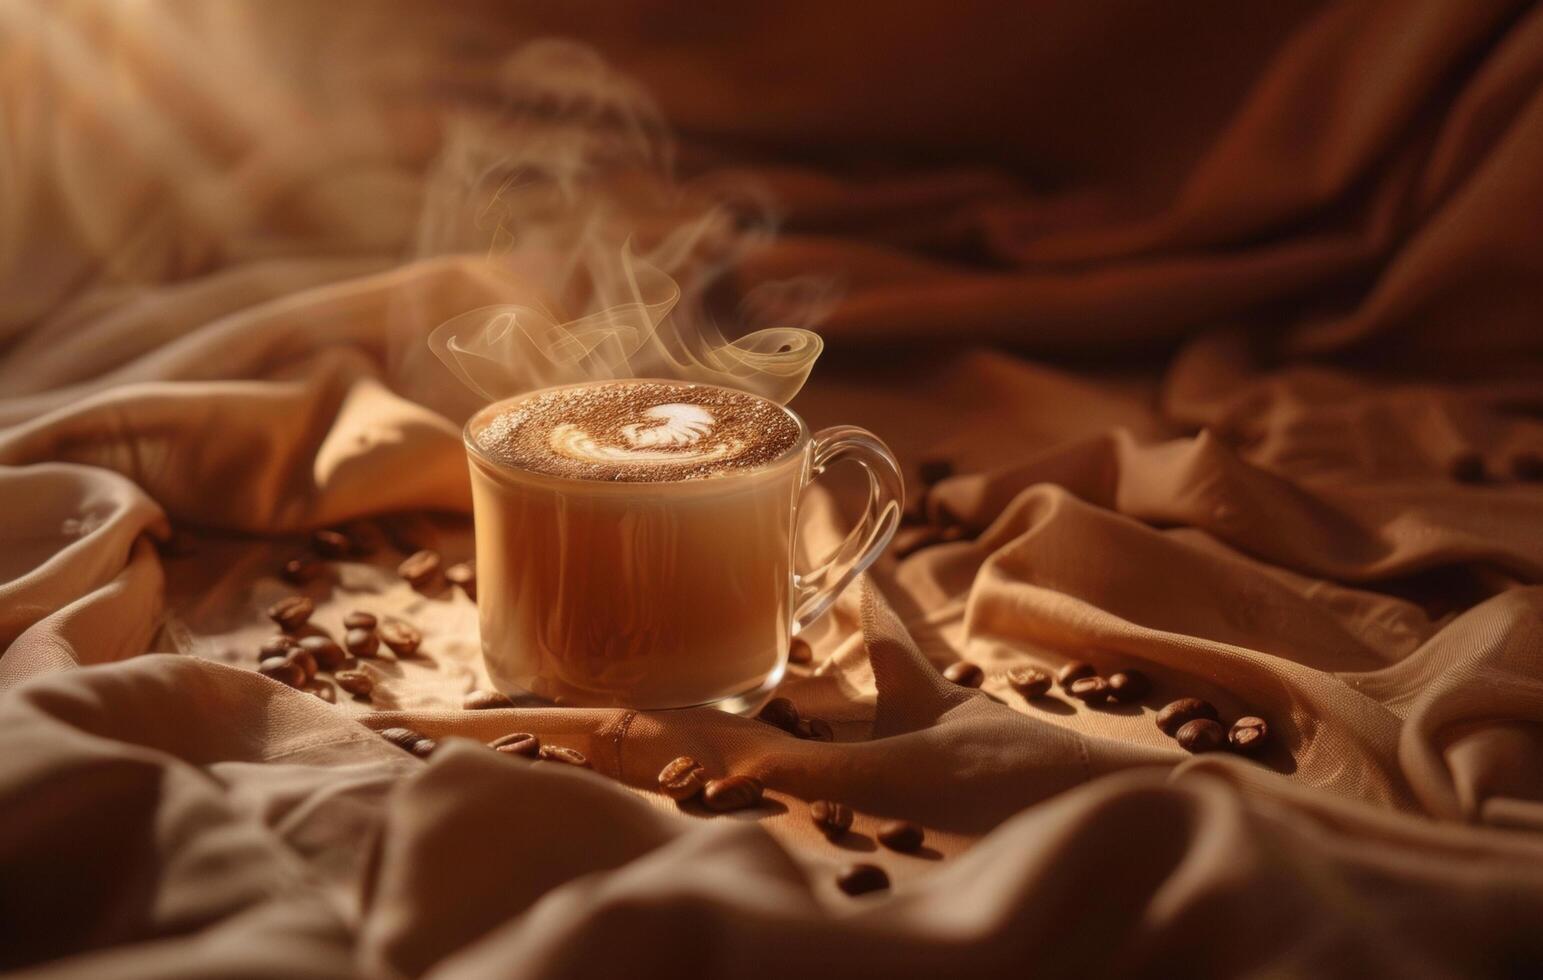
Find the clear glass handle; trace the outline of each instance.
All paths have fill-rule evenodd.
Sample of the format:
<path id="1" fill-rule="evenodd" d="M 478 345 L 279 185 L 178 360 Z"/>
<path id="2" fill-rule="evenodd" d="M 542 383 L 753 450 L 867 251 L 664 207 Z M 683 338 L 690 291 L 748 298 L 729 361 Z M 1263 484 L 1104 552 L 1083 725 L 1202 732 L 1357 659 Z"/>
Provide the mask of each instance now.
<path id="1" fill-rule="evenodd" d="M 890 541 L 897 529 L 904 500 L 904 485 L 898 462 L 884 443 L 870 432 L 854 426 L 835 426 L 814 434 L 809 481 L 817 478 L 833 463 L 851 459 L 862 466 L 869 477 L 869 493 L 864 515 L 828 562 L 794 578 L 795 606 L 792 631 L 795 636 L 826 611 L 850 582 L 873 563 Z"/>

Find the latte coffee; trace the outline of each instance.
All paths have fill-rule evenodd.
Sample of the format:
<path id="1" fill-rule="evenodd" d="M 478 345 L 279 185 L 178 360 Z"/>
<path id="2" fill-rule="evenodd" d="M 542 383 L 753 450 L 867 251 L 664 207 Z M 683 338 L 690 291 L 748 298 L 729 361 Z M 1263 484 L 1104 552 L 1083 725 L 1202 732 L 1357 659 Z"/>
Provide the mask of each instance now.
<path id="1" fill-rule="evenodd" d="M 658 709 L 711 703 L 740 710 L 752 707 L 781 679 L 797 614 L 813 617 L 881 549 L 898 517 L 899 470 L 876 439 L 857 447 L 850 428 L 814 441 L 799 418 L 775 403 L 744 392 L 679 382 L 642 380 L 591 383 L 551 389 L 491 405 L 474 416 L 465 429 L 474 500 L 482 645 L 490 677 L 505 692 L 528 692 L 560 704 Z M 814 467 L 845 455 L 875 471 L 873 500 L 895 513 L 854 532 L 847 560 L 820 570 L 819 587 L 797 585 L 792 564 L 797 500 Z"/>
<path id="2" fill-rule="evenodd" d="M 707 386 L 659 382 L 627 381 L 554 389 L 526 398 L 493 418 L 478 436 L 479 445 L 492 458 L 511 467 L 554 476 L 611 482 L 658 482 L 710 478 L 766 465 L 789 450 L 801 435 L 799 425 L 780 406 L 748 393 Z"/>

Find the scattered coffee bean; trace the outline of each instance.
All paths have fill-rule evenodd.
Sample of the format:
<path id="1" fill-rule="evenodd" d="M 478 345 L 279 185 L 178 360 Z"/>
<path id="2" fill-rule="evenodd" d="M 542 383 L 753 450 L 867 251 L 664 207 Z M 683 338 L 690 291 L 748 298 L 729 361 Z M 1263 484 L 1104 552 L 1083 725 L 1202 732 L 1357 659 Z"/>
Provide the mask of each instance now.
<path id="1" fill-rule="evenodd" d="M 703 793 L 703 803 L 708 809 L 719 812 L 723 812 L 753 807 L 761 802 L 763 794 L 763 786 L 760 781 L 752 777 L 743 775 L 730 775 L 722 778 L 710 780 L 706 783 Z"/>
<path id="2" fill-rule="evenodd" d="M 361 658 L 375 658 L 379 652 L 380 638 L 373 628 L 350 628 L 344 636 L 344 644 L 349 653 Z"/>
<path id="3" fill-rule="evenodd" d="M 906 853 L 913 852 L 920 848 L 924 840 L 924 832 L 921 827 L 911 822 L 900 820 L 888 820 L 879 826 L 875 835 L 879 842 L 893 850 Z"/>
<path id="4" fill-rule="evenodd" d="M 1096 676 L 1096 670 L 1089 664 L 1082 661 L 1070 661 L 1059 670 L 1057 677 L 1062 689 L 1068 689 L 1075 680 Z"/>
<path id="5" fill-rule="evenodd" d="M 590 763 L 586 756 L 582 753 L 574 749 L 562 746 L 550 745 L 540 745 L 538 752 L 538 759 L 556 762 L 583 768 L 590 768 Z"/>
<path id="6" fill-rule="evenodd" d="M 338 531 L 327 529 L 314 531 L 311 537 L 311 548 L 322 558 L 334 560 L 346 558 L 352 553 L 352 544 L 348 537 Z"/>
<path id="7" fill-rule="evenodd" d="M 264 640 L 259 648 L 258 659 L 260 661 L 287 656 L 289 652 L 297 647 L 296 641 L 292 637 L 281 634 Z"/>
<path id="8" fill-rule="evenodd" d="M 1114 673 L 1108 678 L 1109 698 L 1117 703 L 1128 704 L 1141 702 L 1151 691 L 1152 685 L 1147 676 L 1139 670 L 1128 670 Z"/>
<path id="9" fill-rule="evenodd" d="M 836 839 L 851 828 L 855 815 L 849 806 L 836 802 L 827 800 L 819 800 L 811 803 L 809 808 L 811 820 L 828 838 Z"/>
<path id="10" fill-rule="evenodd" d="M 305 625 L 314 611 L 314 602 L 309 598 L 302 596 L 289 596 L 276 602 L 267 609 L 267 615 L 286 632 L 292 633 Z"/>
<path id="11" fill-rule="evenodd" d="M 411 625 L 397 620 L 389 620 L 380 624 L 377 631 L 380 639 L 400 657 L 411 657 L 417 652 L 422 640 L 422 634 Z"/>
<path id="12" fill-rule="evenodd" d="M 499 691 L 479 690 L 466 694 L 462 700 L 462 708 L 466 710 L 485 710 L 514 707 L 514 701 L 507 695 Z"/>
<path id="13" fill-rule="evenodd" d="M 1543 481 L 1543 453 L 1531 451 L 1521 451 L 1511 457 L 1509 463 L 1511 475 L 1518 480 L 1530 482 Z"/>
<path id="14" fill-rule="evenodd" d="M 796 732 L 799 720 L 799 714 L 796 708 L 790 700 L 778 697 L 771 700 L 763 707 L 757 715 L 757 719 L 772 726 L 791 733 Z"/>
<path id="15" fill-rule="evenodd" d="M 314 656 L 317 664 L 321 670 L 332 671 L 343 665 L 347 658 L 345 652 L 334 640 L 326 636 L 306 636 L 299 641 L 300 648 Z"/>
<path id="16" fill-rule="evenodd" d="M 1226 741 L 1226 733 L 1217 721 L 1207 718 L 1198 718 L 1187 722 L 1179 728 L 1175 736 L 1180 747 L 1192 753 L 1202 753 L 1214 751 L 1222 747 Z"/>
<path id="17" fill-rule="evenodd" d="M 409 751 L 414 755 L 426 759 L 430 757 L 438 748 L 438 744 L 434 739 L 427 737 L 423 737 L 413 744 Z"/>
<path id="18" fill-rule="evenodd" d="M 1476 451 L 1470 450 L 1460 452 L 1449 460 L 1448 471 L 1452 479 L 1464 483 L 1479 483 L 1484 481 L 1486 477 L 1485 461 L 1482 455 Z"/>
<path id="19" fill-rule="evenodd" d="M 1101 677 L 1093 676 L 1076 679 L 1068 686 L 1067 691 L 1071 696 L 1090 705 L 1104 704 L 1109 698 L 1110 692 L 1109 681 Z"/>
<path id="20" fill-rule="evenodd" d="M 705 767 L 689 756 L 681 756 L 668 763 L 658 775 L 658 786 L 665 795 L 678 802 L 688 800 L 697 796 L 703 791 L 708 780 Z"/>
<path id="21" fill-rule="evenodd" d="M 300 665 L 287 656 L 282 658 L 273 658 L 266 660 L 259 664 L 258 671 L 265 676 L 293 688 L 301 688 L 306 682 L 305 672 Z"/>
<path id="22" fill-rule="evenodd" d="M 282 566 L 280 574 L 287 581 L 296 585 L 304 585 L 321 577 L 326 571 L 325 566 L 314 558 L 307 556 L 303 556 L 290 559 Z"/>
<path id="23" fill-rule="evenodd" d="M 1234 750 L 1242 754 L 1253 755 L 1263 748 L 1269 736 L 1268 726 L 1264 719 L 1256 716 L 1245 716 L 1234 722 L 1228 733 L 1228 740 Z"/>
<path id="24" fill-rule="evenodd" d="M 406 751 L 411 751 L 413 745 L 424 738 L 422 734 L 406 727 L 392 727 L 378 731 L 379 735 L 389 742 Z"/>
<path id="25" fill-rule="evenodd" d="M 287 658 L 301 667 L 307 683 L 314 679 L 320 666 L 313 653 L 301 645 L 296 645 L 286 654 Z"/>
<path id="26" fill-rule="evenodd" d="M 345 691 L 358 697 L 365 698 L 370 696 L 375 685 L 373 680 L 369 674 L 362 670 L 353 669 L 336 671 L 334 678 L 339 686 Z"/>
<path id="27" fill-rule="evenodd" d="M 833 742 L 835 733 L 829 723 L 821 719 L 816 718 L 800 719 L 792 733 L 799 739 L 823 742 Z"/>
<path id="28" fill-rule="evenodd" d="M 437 551 L 425 549 L 414 553 L 400 563 L 398 567 L 398 575 L 416 589 L 422 589 L 432 584 L 440 572 L 441 558 Z"/>
<path id="29" fill-rule="evenodd" d="M 1219 716 L 1216 708 L 1206 701 L 1196 698 L 1181 698 L 1169 703 L 1156 715 L 1156 724 L 1163 732 L 1171 737 L 1175 737 L 1180 727 L 1192 720 L 1203 719 L 1217 720 Z"/>
<path id="30" fill-rule="evenodd" d="M 1052 682 L 1051 676 L 1045 671 L 1030 667 L 1013 667 L 1007 673 L 1006 678 L 1010 686 L 1024 697 L 1030 699 L 1043 697 L 1049 692 Z"/>
<path id="31" fill-rule="evenodd" d="M 343 625 L 346 630 L 361 629 L 372 630 L 377 626 L 378 621 L 376 615 L 364 611 L 356 610 L 347 614 L 343 621 Z"/>
<path id="32" fill-rule="evenodd" d="M 468 597 L 475 600 L 476 596 L 476 577 L 474 565 L 463 562 L 451 565 L 445 571 L 445 577 L 450 583 L 460 586 Z"/>
<path id="33" fill-rule="evenodd" d="M 790 643 L 788 660 L 793 665 L 807 665 L 813 661 L 813 654 L 812 647 L 804 639 L 794 638 Z"/>
<path id="34" fill-rule="evenodd" d="M 963 687 L 976 688 L 980 686 L 984 679 L 984 673 L 978 665 L 967 661 L 957 661 L 948 665 L 943 672 L 943 676 L 950 681 Z"/>
<path id="35" fill-rule="evenodd" d="M 887 889 L 891 886 L 887 873 L 881 868 L 875 865 L 866 863 L 854 863 L 843 868 L 836 877 L 836 884 L 846 894 L 856 896 Z"/>
<path id="36" fill-rule="evenodd" d="M 929 487 L 941 482 L 953 475 L 954 471 L 953 463 L 945 459 L 933 459 L 922 461 L 919 465 L 918 470 L 922 482 Z"/>
<path id="37" fill-rule="evenodd" d="M 495 750 L 506 754 L 530 758 L 538 757 L 541 746 L 537 736 L 527 733 L 512 733 L 490 742 L 489 746 Z"/>

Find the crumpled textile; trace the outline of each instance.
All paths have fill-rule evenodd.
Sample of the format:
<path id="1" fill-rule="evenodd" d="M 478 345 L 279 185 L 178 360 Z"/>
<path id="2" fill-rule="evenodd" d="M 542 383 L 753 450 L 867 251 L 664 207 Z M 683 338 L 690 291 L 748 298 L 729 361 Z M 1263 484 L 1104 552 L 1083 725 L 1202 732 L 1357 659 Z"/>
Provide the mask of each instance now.
<path id="1" fill-rule="evenodd" d="M 920 5 L 875 35 L 861 6 L 790 2 L 714 12 L 668 3 L 589 20 L 573 10 L 354 4 L 113 5 L 37 1 L 0 5 L 0 856 L 0 968 L 30 977 L 418 977 L 1114 975 L 1498 976 L 1543 971 L 1543 488 L 1526 461 L 1543 450 L 1543 88 L 1543 12 L 1522 2 L 1203 5 L 1184 16 L 1105 3 Z M 683 132 L 683 173 L 750 175 L 779 200 L 783 225 L 716 285 L 741 294 L 770 279 L 824 275 L 842 287 L 820 328 L 828 353 L 793 406 L 813 424 L 867 425 L 906 463 L 913 497 L 963 530 L 949 541 L 883 558 L 811 632 L 815 663 L 792 670 L 780 693 L 837 733 L 825 744 L 710 709 L 654 713 L 530 707 L 464 712 L 459 697 L 484 686 L 473 603 L 457 588 L 415 593 L 391 569 L 413 547 L 472 557 L 461 423 L 472 405 L 420 342 L 437 323 L 500 298 L 475 255 L 415 253 L 423 183 L 445 114 L 482 110 L 498 61 L 524 38 L 575 34 L 641 80 Z M 266 604 L 297 589 L 277 575 L 312 529 L 354 522 L 376 529 L 378 550 L 302 587 L 328 631 L 358 607 L 422 628 L 424 657 L 381 661 L 371 702 L 289 689 L 254 672 Z M 1189 694 L 1270 722 L 1273 744 L 1258 759 L 1185 753 L 1152 723 L 1156 707 Z M 1143 669 L 1157 688 L 1143 705 L 1092 709 L 1060 694 L 1028 703 L 1005 683 L 1008 667 Z M 680 754 L 765 781 L 766 806 L 710 817 L 653 792 L 659 768 Z M 836 541 L 856 501 L 823 484 L 806 496 L 800 550 L 811 560 Z M 517 730 L 582 751 L 594 771 L 504 757 L 478 744 Z M 891 893 L 854 900 L 835 889 L 835 870 L 854 859 L 884 866 Z M 351 113 L 327 66 L 344 65 L 374 86 L 379 117 Z M 854 833 L 829 842 L 807 817 L 818 798 L 856 809 Z M 896 855 L 873 838 L 886 817 L 926 827 L 922 851 Z M 375 734 L 400 724 L 441 742 L 423 762 Z M 981 691 L 950 684 L 938 670 L 962 658 L 986 670 Z M 954 474 L 925 489 L 917 464 L 947 458 Z M 293 79 L 307 102 L 268 92 L 263 71 Z"/>

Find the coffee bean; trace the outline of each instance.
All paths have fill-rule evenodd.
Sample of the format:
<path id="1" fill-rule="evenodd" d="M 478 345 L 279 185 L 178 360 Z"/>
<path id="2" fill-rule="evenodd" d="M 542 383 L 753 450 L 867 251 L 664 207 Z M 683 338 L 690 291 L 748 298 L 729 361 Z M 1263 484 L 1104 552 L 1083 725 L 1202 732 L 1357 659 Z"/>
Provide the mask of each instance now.
<path id="1" fill-rule="evenodd" d="M 799 713 L 791 701 L 785 698 L 774 698 L 767 703 L 757 715 L 757 719 L 772 726 L 791 733 L 795 732 L 799 721 Z"/>
<path id="2" fill-rule="evenodd" d="M 379 625 L 377 632 L 380 639 L 400 657 L 410 657 L 416 653 L 422 641 L 422 634 L 411 625 L 397 620 L 389 620 Z"/>
<path id="3" fill-rule="evenodd" d="M 378 731 L 379 735 L 389 742 L 406 751 L 411 751 L 413 745 L 425 737 L 412 729 L 401 727 L 392 727 Z"/>
<path id="4" fill-rule="evenodd" d="M 1256 716 L 1245 716 L 1234 722 L 1228 733 L 1228 740 L 1234 750 L 1244 755 L 1253 755 L 1263 748 L 1269 737 L 1269 728 L 1264 719 Z"/>
<path id="5" fill-rule="evenodd" d="M 433 738 L 423 737 L 413 744 L 409 751 L 414 755 L 426 759 L 430 757 L 438 748 L 438 744 Z"/>
<path id="6" fill-rule="evenodd" d="M 301 688 L 306 682 L 304 670 L 300 665 L 287 656 L 282 658 L 271 658 L 259 664 L 258 669 L 259 673 L 292 688 Z"/>
<path id="7" fill-rule="evenodd" d="M 1140 702 L 1151 692 L 1152 686 L 1147 676 L 1139 670 L 1127 670 L 1114 673 L 1108 678 L 1109 694 L 1110 699 L 1118 703 L 1127 704 Z"/>
<path id="8" fill-rule="evenodd" d="M 425 549 L 414 553 L 400 563 L 397 570 L 399 575 L 415 589 L 422 589 L 432 584 L 439 574 L 441 566 L 441 558 L 437 551 Z"/>
<path id="9" fill-rule="evenodd" d="M 1511 474 L 1515 479 L 1530 482 L 1543 481 L 1543 453 L 1531 451 L 1522 451 L 1517 453 L 1510 458 L 1509 466 Z"/>
<path id="10" fill-rule="evenodd" d="M 1094 676 L 1080 678 L 1073 681 L 1066 690 L 1071 696 L 1091 705 L 1103 704 L 1109 699 L 1110 689 L 1109 682 L 1103 678 Z"/>
<path id="11" fill-rule="evenodd" d="M 668 763 L 659 774 L 657 779 L 661 792 L 677 802 L 688 800 L 697 796 L 702 792 L 707 782 L 706 768 L 689 756 L 681 756 Z"/>
<path id="12" fill-rule="evenodd" d="M 578 767 L 589 768 L 590 764 L 586 756 L 582 753 L 571 748 L 553 745 L 540 745 L 537 756 L 542 760 L 557 762 Z"/>
<path id="13" fill-rule="evenodd" d="M 325 574 L 325 566 L 314 558 L 306 556 L 289 559 L 281 568 L 280 575 L 287 581 L 296 585 L 303 585 L 313 581 Z"/>
<path id="14" fill-rule="evenodd" d="M 327 529 L 314 531 L 311 537 L 311 547 L 321 558 L 336 560 L 348 557 L 352 551 L 352 544 L 348 537 L 338 531 Z"/>
<path id="15" fill-rule="evenodd" d="M 831 742 L 835 739 L 832 727 L 826 721 L 816 718 L 800 719 L 792 733 L 799 739 L 823 742 Z"/>
<path id="16" fill-rule="evenodd" d="M 1096 676 L 1096 670 L 1087 662 L 1073 660 L 1062 666 L 1057 675 L 1057 679 L 1063 689 L 1068 689 L 1073 682 L 1080 679 Z"/>
<path id="17" fill-rule="evenodd" d="M 809 808 L 811 820 L 828 838 L 837 838 L 850 829 L 854 819 L 853 811 L 847 805 L 827 800 L 819 800 L 811 803 Z"/>
<path id="18" fill-rule="evenodd" d="M 290 651 L 297 648 L 296 642 L 292 637 L 282 634 L 268 638 L 259 647 L 258 659 L 259 661 L 287 656 Z"/>
<path id="19" fill-rule="evenodd" d="M 1049 692 L 1052 682 L 1050 675 L 1042 670 L 1030 667 L 1013 667 L 1007 673 L 1006 678 L 1010 686 L 1020 693 L 1023 697 L 1031 699 L 1044 697 Z"/>
<path id="20" fill-rule="evenodd" d="M 943 676 L 950 681 L 960 686 L 972 688 L 978 688 L 984 680 L 984 673 L 978 665 L 967 661 L 957 661 L 948 665 L 943 672 Z"/>
<path id="21" fill-rule="evenodd" d="M 931 486 L 941 482 L 953 475 L 954 471 L 953 463 L 945 459 L 931 459 L 920 462 L 918 469 L 921 480 L 924 485 Z"/>
<path id="22" fill-rule="evenodd" d="M 854 863 L 843 868 L 836 877 L 836 884 L 846 894 L 855 896 L 888 889 L 891 885 L 887 873 L 881 868 L 875 865 L 866 863 Z"/>
<path id="23" fill-rule="evenodd" d="M 375 685 L 370 675 L 366 671 L 354 669 L 337 671 L 334 678 L 339 686 L 349 693 L 359 697 L 366 698 L 370 696 Z"/>
<path id="24" fill-rule="evenodd" d="M 1217 721 L 1207 718 L 1198 718 L 1187 722 L 1179 728 L 1175 736 L 1180 747 L 1192 753 L 1202 753 L 1214 751 L 1222 747 L 1226 741 L 1226 733 Z"/>
<path id="25" fill-rule="evenodd" d="M 1215 720 L 1219 717 L 1216 708 L 1207 702 L 1197 698 L 1181 698 L 1169 703 L 1157 713 L 1156 725 L 1167 735 L 1174 737 L 1182 726 L 1190 721 L 1198 719 L 1208 719 Z"/>
<path id="26" fill-rule="evenodd" d="M 345 635 L 344 643 L 349 653 L 361 658 L 375 658 L 378 654 L 380 643 L 380 638 L 373 628 L 350 628 Z"/>
<path id="27" fill-rule="evenodd" d="M 530 758 L 538 757 L 541 746 L 537 736 L 527 733 L 512 733 L 490 742 L 489 746 L 495 750 L 506 754 Z"/>
<path id="28" fill-rule="evenodd" d="M 462 700 L 462 709 L 467 710 L 485 710 L 514 707 L 514 701 L 507 695 L 499 691 L 478 690 L 466 694 Z"/>
<path id="29" fill-rule="evenodd" d="M 364 611 L 356 610 L 347 614 L 343 621 L 343 625 L 346 630 L 362 629 L 373 630 L 377 625 L 378 619 L 374 614 Z"/>
<path id="30" fill-rule="evenodd" d="M 273 603 L 266 611 L 268 616 L 285 632 L 292 633 L 305 625 L 314 611 L 314 602 L 309 598 L 302 596 L 290 596 Z"/>
<path id="31" fill-rule="evenodd" d="M 300 666 L 308 684 L 314 678 L 319 670 L 319 665 L 313 653 L 302 646 L 296 645 L 286 654 L 286 658 Z"/>
<path id="32" fill-rule="evenodd" d="M 763 787 L 760 781 L 752 777 L 743 775 L 730 775 L 719 779 L 709 780 L 704 787 L 703 802 L 708 809 L 719 812 L 731 811 L 756 806 L 762 801 Z"/>
<path id="33" fill-rule="evenodd" d="M 445 577 L 450 583 L 460 586 L 468 597 L 475 600 L 476 596 L 476 578 L 474 565 L 462 562 L 451 565 L 445 571 Z"/>
<path id="34" fill-rule="evenodd" d="M 790 643 L 788 659 L 790 664 L 799 665 L 805 665 L 813 662 L 813 652 L 811 646 L 804 640 L 795 637 Z"/>
<path id="35" fill-rule="evenodd" d="M 906 853 L 913 852 L 920 848 L 924 840 L 924 832 L 921 827 L 911 822 L 900 820 L 888 820 L 879 826 L 875 835 L 879 842 L 893 850 Z"/>
<path id="36" fill-rule="evenodd" d="M 315 657 L 316 662 L 321 670 L 332 671 L 343 665 L 347 658 L 345 652 L 334 640 L 326 636 L 306 636 L 299 641 L 300 648 Z"/>

